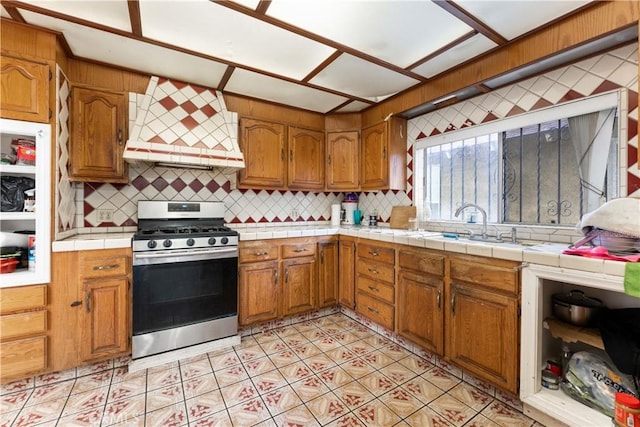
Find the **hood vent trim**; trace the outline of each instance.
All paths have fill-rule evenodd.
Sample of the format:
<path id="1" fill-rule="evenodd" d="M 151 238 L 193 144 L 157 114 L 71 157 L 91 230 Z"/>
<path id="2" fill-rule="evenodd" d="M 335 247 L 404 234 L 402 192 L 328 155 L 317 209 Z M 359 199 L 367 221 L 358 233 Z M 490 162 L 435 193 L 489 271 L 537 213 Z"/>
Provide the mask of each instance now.
<path id="1" fill-rule="evenodd" d="M 227 169 L 231 172 L 245 167 L 244 157 L 239 148 L 238 139 L 238 114 L 228 111 L 221 92 L 211 89 L 154 76 L 151 78 L 142 102 L 136 110 L 136 118 L 122 157 L 131 164 L 144 163 L 171 165 L 175 167 L 205 169 L 220 168 Z"/>

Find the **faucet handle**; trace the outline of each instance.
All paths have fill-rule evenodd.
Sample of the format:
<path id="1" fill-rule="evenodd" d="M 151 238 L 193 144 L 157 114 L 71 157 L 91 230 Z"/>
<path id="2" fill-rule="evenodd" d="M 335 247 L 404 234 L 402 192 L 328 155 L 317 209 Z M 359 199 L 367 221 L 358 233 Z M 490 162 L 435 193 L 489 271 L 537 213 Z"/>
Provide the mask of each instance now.
<path id="1" fill-rule="evenodd" d="M 468 233 L 468 237 L 469 239 L 473 239 L 475 236 L 475 234 L 473 230 L 469 229 L 464 229 L 463 231 Z"/>

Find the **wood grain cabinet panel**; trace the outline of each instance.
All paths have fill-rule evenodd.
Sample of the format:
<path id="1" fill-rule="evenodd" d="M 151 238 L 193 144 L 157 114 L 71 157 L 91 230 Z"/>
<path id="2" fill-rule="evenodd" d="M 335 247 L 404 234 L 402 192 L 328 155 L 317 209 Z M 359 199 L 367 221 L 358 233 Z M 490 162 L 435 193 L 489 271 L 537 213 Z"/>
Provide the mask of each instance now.
<path id="1" fill-rule="evenodd" d="M 0 381 L 4 382 L 8 380 L 22 378 L 37 372 L 43 371 L 47 366 L 47 359 L 46 354 L 47 344 L 47 340 L 46 336 L 36 337 L 16 340 L 0 343 Z"/>
<path id="2" fill-rule="evenodd" d="M 356 249 L 356 242 L 350 238 L 341 237 L 339 243 L 339 292 L 339 304 L 348 308 L 353 309 L 355 308 L 355 271 Z"/>
<path id="3" fill-rule="evenodd" d="M 124 146 L 127 138 L 126 105 L 125 94 L 120 92 L 105 91 L 93 88 L 79 87 L 73 87 L 71 98 L 72 103 L 71 114 L 71 123 L 72 133 L 69 144 L 70 158 L 69 178 L 73 181 L 128 183 L 128 170 L 123 159 Z"/>
<path id="4" fill-rule="evenodd" d="M 283 274 L 282 315 L 287 316 L 312 310 L 316 308 L 317 279 L 316 270 L 316 263 L 314 257 L 303 257 L 305 258 L 290 259 L 282 261 Z"/>
<path id="5" fill-rule="evenodd" d="M 239 324 L 244 325 L 274 319 L 278 317 L 278 307 L 280 282 L 278 261 L 258 262 L 242 263 L 244 262 L 241 257 L 241 262 L 239 269 Z"/>
<path id="6" fill-rule="evenodd" d="M 334 305 L 338 303 L 339 285 L 338 271 L 339 259 L 339 246 L 337 238 L 332 240 L 318 242 L 318 307 L 320 308 Z"/>
<path id="7" fill-rule="evenodd" d="M 286 183 L 286 160 L 285 156 L 286 128 L 284 124 L 246 118 L 240 118 L 240 133 L 239 144 L 245 159 L 245 168 L 238 171 L 238 188 L 263 188 L 272 189 L 283 188 Z"/>
<path id="8" fill-rule="evenodd" d="M 0 116 L 9 119 L 46 123 L 49 122 L 49 90 L 50 72 L 49 65 L 2 55 L 1 59 L 0 72 L 0 82 L 2 105 Z"/>
<path id="9" fill-rule="evenodd" d="M 32 285 L 30 286 L 25 286 L 0 289 L 0 314 L 10 313 L 22 310 L 27 310 L 46 306 L 47 286 L 45 285 Z"/>
<path id="10" fill-rule="evenodd" d="M 2 334 L 2 340 L 5 340 L 22 336 L 27 336 L 46 333 L 47 327 L 47 313 L 46 309 L 40 309 L 40 310 L 8 315 L 0 316 L 0 330 Z"/>
<path id="11" fill-rule="evenodd" d="M 323 190 L 325 185 L 325 150 L 324 133 L 317 131 L 288 126 L 288 150 L 289 154 L 288 163 L 288 180 L 287 185 L 290 189 L 313 190 Z"/>
<path id="12" fill-rule="evenodd" d="M 361 173 L 360 186 L 362 190 L 405 190 L 406 186 L 406 120 L 392 116 L 387 121 L 362 129 L 361 158 Z"/>
<path id="13" fill-rule="evenodd" d="M 326 189 L 333 191 L 358 191 L 360 187 L 360 144 L 358 131 L 346 131 L 344 132 L 328 132 L 326 139 L 327 162 L 326 169 Z"/>

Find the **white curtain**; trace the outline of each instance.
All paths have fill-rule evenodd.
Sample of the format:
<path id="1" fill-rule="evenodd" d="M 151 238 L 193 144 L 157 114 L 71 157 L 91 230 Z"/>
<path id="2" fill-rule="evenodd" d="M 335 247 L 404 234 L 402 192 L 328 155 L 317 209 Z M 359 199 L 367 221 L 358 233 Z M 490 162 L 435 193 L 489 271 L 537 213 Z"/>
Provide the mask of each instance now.
<path id="1" fill-rule="evenodd" d="M 585 213 L 593 211 L 604 203 L 606 191 L 605 180 L 616 109 L 614 108 L 579 116 L 568 118 L 573 145 L 576 152 L 582 188 L 584 197 L 583 206 Z"/>

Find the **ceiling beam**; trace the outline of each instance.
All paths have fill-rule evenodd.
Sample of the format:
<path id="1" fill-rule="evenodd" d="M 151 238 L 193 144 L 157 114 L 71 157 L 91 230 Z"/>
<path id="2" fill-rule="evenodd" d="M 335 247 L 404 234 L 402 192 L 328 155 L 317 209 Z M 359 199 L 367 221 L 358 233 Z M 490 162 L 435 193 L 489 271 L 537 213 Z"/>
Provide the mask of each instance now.
<path id="1" fill-rule="evenodd" d="M 256 8 L 256 12 L 265 16 L 268 9 L 271 4 L 271 0 L 260 0 L 258 5 Z"/>
<path id="2" fill-rule="evenodd" d="M 308 82 L 319 73 L 323 70 L 329 65 L 342 55 L 343 52 L 336 51 L 326 59 L 313 70 L 302 79 L 303 82 Z"/>
<path id="3" fill-rule="evenodd" d="M 452 15 L 460 20 L 481 34 L 493 41 L 500 46 L 508 43 L 508 40 L 476 17 L 471 14 L 463 8 L 455 3 L 451 0 L 431 0 L 436 4 Z"/>
<path id="4" fill-rule="evenodd" d="M 475 29 L 458 38 L 436 50 L 421 59 L 406 67 L 406 69 L 411 70 L 427 62 L 453 48 L 474 36 L 478 33 Z"/>
<path id="5" fill-rule="evenodd" d="M 355 100 L 348 100 L 326 112 L 325 114 L 331 114 L 335 113 L 341 109 L 342 108 L 352 103 Z"/>
<path id="6" fill-rule="evenodd" d="M 127 0 L 128 7 L 130 20 L 133 36 L 134 35 L 138 37 L 142 37 L 142 29 L 139 0 Z"/>
<path id="7" fill-rule="evenodd" d="M 228 66 L 226 70 L 221 79 L 217 87 L 218 90 L 223 91 L 236 68 L 232 66 Z"/>
<path id="8" fill-rule="evenodd" d="M 332 40 L 295 26 L 267 15 L 258 14 L 257 12 L 233 1 L 223 0 L 209 0 L 212 2 L 225 7 L 275 26 L 295 34 L 317 42 L 334 48 L 339 51 L 346 53 L 395 72 L 414 79 L 421 83 L 427 80 L 424 77 L 403 68 L 380 59 Z"/>
<path id="9" fill-rule="evenodd" d="M 22 23 L 26 23 L 26 21 L 17 8 L 3 4 L 4 8 L 14 21 Z"/>

